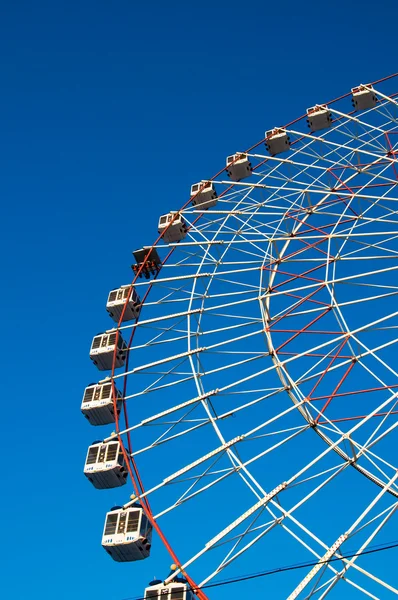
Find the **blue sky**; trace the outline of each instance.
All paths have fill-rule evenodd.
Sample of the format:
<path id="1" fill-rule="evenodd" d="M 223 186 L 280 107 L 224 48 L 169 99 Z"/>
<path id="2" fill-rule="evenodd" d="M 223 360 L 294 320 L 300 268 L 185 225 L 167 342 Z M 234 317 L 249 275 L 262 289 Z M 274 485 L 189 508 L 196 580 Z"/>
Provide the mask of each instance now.
<path id="1" fill-rule="evenodd" d="M 154 242 L 158 215 L 185 202 L 190 184 L 223 167 L 225 156 L 262 138 L 264 130 L 290 121 L 309 107 L 348 92 L 355 84 L 371 81 L 397 71 L 395 45 L 398 8 L 394 0 L 373 3 L 335 2 L 327 6 L 316 1 L 273 3 L 261 2 L 139 2 L 117 0 L 2 2 L 0 32 L 1 195 L 3 203 L 1 235 L 3 278 L 3 404 L 2 435 L 4 475 L 1 502 L 6 517 L 2 530 L 1 561 L 7 575 L 2 584 L 4 596 L 18 600 L 39 598 L 117 600 L 141 593 L 132 568 L 113 564 L 100 547 L 105 502 L 89 486 L 81 471 L 87 446 L 97 436 L 79 413 L 82 389 L 97 376 L 87 356 L 92 335 L 104 328 L 104 305 L 109 289 L 130 278 L 131 249 Z M 107 492 L 106 506 L 121 500 Z M 155 566 L 145 566 L 143 574 L 151 578 Z M 241 573 L 251 572 L 250 564 L 241 564 Z M 220 598 L 234 597 L 226 588 Z"/>

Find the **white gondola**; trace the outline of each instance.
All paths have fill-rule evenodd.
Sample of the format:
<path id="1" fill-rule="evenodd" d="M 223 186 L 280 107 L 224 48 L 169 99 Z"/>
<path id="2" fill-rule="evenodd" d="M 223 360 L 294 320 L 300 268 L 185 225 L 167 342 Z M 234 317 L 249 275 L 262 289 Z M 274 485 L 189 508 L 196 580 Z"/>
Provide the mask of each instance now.
<path id="1" fill-rule="evenodd" d="M 125 285 L 110 291 L 106 306 L 106 310 L 114 321 L 118 323 L 122 314 L 125 305 L 128 298 L 129 298 L 123 314 L 122 322 L 129 321 L 137 318 L 140 312 L 141 306 L 140 299 L 135 289 L 129 285 Z"/>
<path id="2" fill-rule="evenodd" d="M 240 181 L 248 177 L 252 174 L 252 166 L 246 153 L 241 153 L 239 152 L 231 156 L 227 157 L 226 162 L 227 169 L 227 173 L 231 180 L 236 181 Z"/>
<path id="3" fill-rule="evenodd" d="M 330 127 L 332 122 L 332 116 L 330 111 L 326 105 L 317 105 L 317 106 L 307 109 L 307 120 L 309 128 L 312 132 L 316 132 Z"/>
<path id="4" fill-rule="evenodd" d="M 111 441 L 109 442 L 94 442 L 88 449 L 84 470 L 84 474 L 97 489 L 108 489 L 122 486 L 126 483 L 128 473 L 119 441 Z"/>
<path id="5" fill-rule="evenodd" d="M 271 130 L 266 132 L 266 145 L 267 149 L 271 156 L 277 155 L 290 149 L 290 139 L 285 129 L 281 128 L 275 128 Z"/>
<path id="6" fill-rule="evenodd" d="M 105 383 L 92 384 L 86 387 L 83 396 L 81 407 L 82 414 L 87 418 L 91 425 L 103 425 L 115 422 L 114 405 L 112 391 L 112 382 L 103 382 Z M 117 413 L 120 413 L 122 402 L 122 393 L 115 387 Z"/>
<path id="7" fill-rule="evenodd" d="M 140 506 L 135 506 L 125 509 L 118 507 L 114 507 L 111 511 L 107 513 L 105 523 L 102 540 L 102 546 L 115 561 L 120 562 L 134 561 L 144 559 L 149 556 L 151 545 L 152 527 L 143 510 Z"/>
<path id="8" fill-rule="evenodd" d="M 199 183 L 193 184 L 191 187 L 191 201 L 193 206 L 199 210 L 205 210 L 214 207 L 217 203 L 217 193 L 214 186 L 213 182 L 209 181 L 202 181 Z"/>
<path id="9" fill-rule="evenodd" d="M 377 99 L 372 86 L 371 85 L 365 86 L 361 85 L 352 89 L 352 101 L 353 105 L 356 110 L 364 110 L 372 108 L 376 105 Z M 369 87 L 371 89 L 365 89 Z"/>
<path id="10" fill-rule="evenodd" d="M 133 255 L 136 262 L 132 266 L 132 268 L 135 273 L 139 273 L 139 277 L 143 276 L 148 279 L 150 278 L 150 275 L 154 275 L 159 272 L 161 266 L 161 261 L 157 251 L 155 247 L 145 247 L 140 249 L 133 251 Z"/>
<path id="11" fill-rule="evenodd" d="M 126 358 L 127 350 L 127 346 L 120 333 L 120 331 L 118 337 L 116 331 L 112 331 L 96 335 L 93 339 L 90 351 L 90 358 L 100 371 L 106 370 L 110 370 L 112 366 L 115 349 L 116 347 L 115 364 L 116 368 L 124 365 Z"/>
<path id="12" fill-rule="evenodd" d="M 144 596 L 145 600 L 153 600 L 157 599 L 166 600 L 194 600 L 194 595 L 190 590 L 187 581 L 183 578 L 177 577 L 171 582 L 165 584 L 160 580 L 153 580 L 145 590 L 145 594 Z"/>
<path id="13" fill-rule="evenodd" d="M 165 215 L 162 215 L 159 220 L 158 229 L 159 234 L 163 234 L 163 240 L 167 243 L 172 243 L 180 241 L 186 237 L 187 227 L 185 221 L 180 213 L 173 211 Z"/>

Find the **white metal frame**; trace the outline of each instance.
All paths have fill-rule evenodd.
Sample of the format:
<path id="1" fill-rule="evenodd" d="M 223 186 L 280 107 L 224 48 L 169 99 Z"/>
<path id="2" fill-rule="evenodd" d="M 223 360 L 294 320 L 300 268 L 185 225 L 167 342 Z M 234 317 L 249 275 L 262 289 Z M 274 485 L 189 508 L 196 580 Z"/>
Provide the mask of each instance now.
<path id="1" fill-rule="evenodd" d="M 126 404 L 141 402 L 128 427 L 121 427 L 106 439 L 135 437 L 131 460 L 140 464 L 141 456 L 156 456 L 156 471 L 143 473 L 148 487 L 129 503 L 151 501 L 153 517 L 174 545 L 172 522 L 182 513 L 191 540 L 202 539 L 195 518 L 199 506 L 206 505 L 220 517 L 221 527 L 186 555 L 182 543 L 182 562 L 166 581 L 189 569 L 202 586 L 217 577 L 225 568 L 260 542 L 265 549 L 269 538 L 284 533 L 287 553 L 301 545 L 303 558 L 313 557 L 319 562 L 293 588 L 288 598 L 324 598 L 338 585 L 352 587 L 369 598 L 397 590 L 390 582 L 361 565 L 361 553 L 393 522 L 398 504 L 397 466 L 390 449 L 397 447 L 398 375 L 391 352 L 398 341 L 398 311 L 393 310 L 398 291 L 393 278 L 398 268 L 398 105 L 396 99 L 374 86 L 378 105 L 367 111 L 350 113 L 349 98 L 327 104 L 333 118 L 332 126 L 313 135 L 305 128 L 305 120 L 284 129 L 292 142 L 288 153 L 271 157 L 260 145 L 247 153 L 254 171 L 247 180 L 232 183 L 222 172 L 213 180 L 219 191 L 217 205 L 202 213 L 188 202 L 180 212 L 189 227 L 185 241 L 165 247 L 174 250 L 154 281 L 136 281 L 142 299 L 151 287 L 138 322 L 117 327 L 126 341 L 131 333 L 129 369 L 112 377 L 127 382 Z M 350 525 L 336 531 L 333 543 L 325 540 L 324 526 L 312 517 L 339 497 L 344 480 L 359 476 L 361 496 L 349 498 L 357 512 Z M 223 525 L 223 489 L 236 488 L 236 515 Z M 258 476 L 275 460 L 281 477 L 275 479 L 275 467 L 268 469 L 270 478 Z M 185 451 L 191 440 L 201 440 L 197 452 Z M 347 546 L 358 549 L 354 558 L 343 558 Z M 358 414 L 358 395 L 367 400 L 362 414 Z M 353 414 L 338 399 L 351 398 Z M 162 445 L 165 459 L 156 449 Z M 327 562 L 335 556 L 342 562 Z"/>

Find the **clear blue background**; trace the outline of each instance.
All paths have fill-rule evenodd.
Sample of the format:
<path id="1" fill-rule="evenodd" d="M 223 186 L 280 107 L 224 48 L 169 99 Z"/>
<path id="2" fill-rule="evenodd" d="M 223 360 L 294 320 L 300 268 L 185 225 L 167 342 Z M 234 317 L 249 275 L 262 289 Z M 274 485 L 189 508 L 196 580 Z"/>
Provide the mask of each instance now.
<path id="1" fill-rule="evenodd" d="M 86 447 L 97 435 L 84 420 L 79 409 L 83 388 L 97 377 L 87 355 L 92 335 L 108 325 L 103 307 L 109 288 L 130 280 L 131 249 L 155 240 L 158 215 L 185 203 L 191 183 L 215 173 L 224 164 L 225 156 L 250 145 L 262 137 L 264 130 L 287 122 L 304 112 L 307 107 L 346 93 L 352 86 L 397 72 L 396 46 L 397 0 L 359 3 L 339 0 L 327 5 L 318 1 L 252 2 L 209 2 L 100 0 L 2 1 L 0 5 L 0 157 L 3 331 L 2 422 L 2 536 L 0 564 L 5 574 L 0 587 L 5 599 L 115 600 L 141 595 L 142 583 L 155 574 L 162 576 L 159 565 L 141 565 L 139 574 L 129 565 L 115 565 L 100 547 L 104 504 L 81 474 Z M 222 589 L 217 598 L 239 598 L 238 587 Z M 251 573 L 250 562 L 242 561 L 232 574 Z M 264 568 L 276 566 L 270 557 L 265 557 Z"/>

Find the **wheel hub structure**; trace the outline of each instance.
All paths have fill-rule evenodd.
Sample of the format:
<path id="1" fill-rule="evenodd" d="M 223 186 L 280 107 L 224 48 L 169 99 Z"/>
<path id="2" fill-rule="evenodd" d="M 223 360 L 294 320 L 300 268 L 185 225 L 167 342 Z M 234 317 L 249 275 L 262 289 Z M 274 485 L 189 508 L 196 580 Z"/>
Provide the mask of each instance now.
<path id="1" fill-rule="evenodd" d="M 114 365 L 109 375 L 115 388 L 122 390 L 123 410 L 116 418 L 115 431 L 104 439 L 121 442 L 135 496 L 124 498 L 124 508 L 139 503 L 154 527 L 153 547 L 166 547 L 176 568 L 163 574 L 165 585 L 183 575 L 198 598 L 226 598 L 221 582 L 229 578 L 286 567 L 286 573 L 233 584 L 228 592 L 232 597 L 255 596 L 279 598 L 387 598 L 397 595 L 396 551 L 374 552 L 395 540 L 398 500 L 397 446 L 398 408 L 397 345 L 398 319 L 398 108 L 392 76 L 308 111 L 309 127 L 304 116 L 267 136 L 210 179 L 218 196 L 205 211 L 191 197 L 169 222 L 178 219 L 180 241 L 168 242 L 167 223 L 155 244 L 162 266 L 143 277 L 145 261 L 140 266 L 132 284 L 143 304 L 138 318 L 128 322 L 119 319 L 116 330 L 128 344 L 127 361 L 121 370 Z M 247 173 L 237 182 L 229 177 L 239 160 L 246 161 Z"/>

